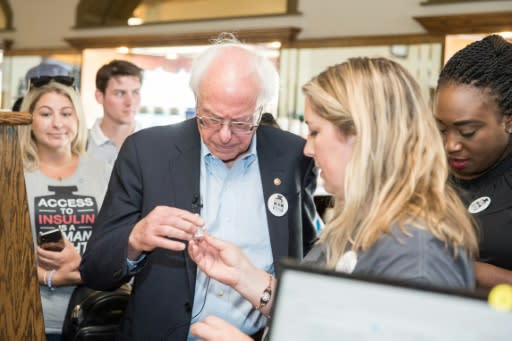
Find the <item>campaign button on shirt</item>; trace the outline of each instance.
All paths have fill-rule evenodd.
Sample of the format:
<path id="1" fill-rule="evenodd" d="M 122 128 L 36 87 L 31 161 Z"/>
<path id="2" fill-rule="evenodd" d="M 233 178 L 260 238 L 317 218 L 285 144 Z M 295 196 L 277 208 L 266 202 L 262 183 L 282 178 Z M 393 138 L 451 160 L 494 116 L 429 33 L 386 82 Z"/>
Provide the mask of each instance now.
<path id="1" fill-rule="evenodd" d="M 357 264 L 357 254 L 355 251 L 351 250 L 346 252 L 340 257 L 340 258 L 338 262 L 335 267 L 337 271 L 345 273 L 352 273 L 355 268 Z"/>
<path id="2" fill-rule="evenodd" d="M 483 211 L 488 208 L 491 202 L 491 198 L 487 196 L 486 196 L 475 199 L 470 205 L 469 204 L 468 210 L 470 213 L 475 214 Z"/>
<path id="3" fill-rule="evenodd" d="M 284 195 L 277 193 L 273 193 L 269 198 L 267 204 L 269 211 L 275 216 L 280 217 L 286 214 L 288 210 L 288 202 Z"/>

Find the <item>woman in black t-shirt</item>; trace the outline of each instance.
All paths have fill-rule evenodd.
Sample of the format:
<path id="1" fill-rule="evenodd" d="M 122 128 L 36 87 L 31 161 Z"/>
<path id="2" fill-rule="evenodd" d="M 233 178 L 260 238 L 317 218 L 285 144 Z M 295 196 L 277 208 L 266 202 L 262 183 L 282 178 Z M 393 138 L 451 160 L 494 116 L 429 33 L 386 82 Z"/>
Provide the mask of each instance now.
<path id="1" fill-rule="evenodd" d="M 500 283 L 512 284 L 512 131 L 512 44 L 497 35 L 491 35 L 464 48 L 454 55 L 443 68 L 438 81 L 434 112 L 441 132 L 443 136 L 449 164 L 452 171 L 452 178 L 457 185 L 470 213 L 475 216 L 480 226 L 480 257 L 474 266 L 478 286 L 489 288 Z"/>

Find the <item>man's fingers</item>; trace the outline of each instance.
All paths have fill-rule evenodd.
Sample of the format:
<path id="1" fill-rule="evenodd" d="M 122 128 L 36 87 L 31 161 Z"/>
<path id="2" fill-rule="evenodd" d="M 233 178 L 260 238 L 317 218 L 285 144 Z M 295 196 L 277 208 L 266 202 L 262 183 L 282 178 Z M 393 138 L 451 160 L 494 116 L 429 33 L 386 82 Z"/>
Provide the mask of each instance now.
<path id="1" fill-rule="evenodd" d="M 164 231 L 163 236 L 170 238 L 181 240 L 187 240 L 187 241 L 192 239 L 194 235 L 193 233 L 189 233 L 176 227 L 172 226 L 164 226 Z"/>
<path id="2" fill-rule="evenodd" d="M 199 215 L 177 208 L 165 206 L 158 206 L 142 220 L 137 223 L 130 237 L 130 245 L 134 251 L 145 252 L 151 251 L 157 247 L 163 248 L 176 251 L 180 251 L 185 249 L 184 241 L 192 240 L 198 228 L 204 225 L 204 221 Z"/>
<path id="3" fill-rule="evenodd" d="M 184 226 L 189 226 L 191 224 L 195 226 L 203 226 L 204 222 L 203 218 L 197 214 L 184 210 L 173 207 L 159 206 L 152 211 L 151 215 L 160 219 L 160 223 L 165 224 L 180 226 L 184 223 Z"/>
<path id="4" fill-rule="evenodd" d="M 160 240 L 157 244 L 156 246 L 162 248 L 167 249 L 173 251 L 183 251 L 186 247 L 185 243 L 179 241 L 162 238 L 160 238 Z"/>

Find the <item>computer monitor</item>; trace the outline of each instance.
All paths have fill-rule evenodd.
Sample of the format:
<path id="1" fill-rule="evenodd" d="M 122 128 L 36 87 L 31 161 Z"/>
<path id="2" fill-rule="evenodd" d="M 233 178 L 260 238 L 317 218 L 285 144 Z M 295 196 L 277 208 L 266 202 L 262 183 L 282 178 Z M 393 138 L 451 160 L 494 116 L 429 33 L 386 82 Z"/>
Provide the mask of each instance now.
<path id="1" fill-rule="evenodd" d="M 273 307 L 269 335 L 271 341 L 351 340 L 366 341 L 371 340 L 388 341 L 478 340 L 512 340 L 512 313 L 495 310 L 489 306 L 483 296 L 468 291 L 456 290 L 445 290 L 416 286 L 396 281 L 390 281 L 367 277 L 353 276 L 331 271 L 302 266 L 290 261 L 285 261 L 281 264 L 275 301 Z"/>

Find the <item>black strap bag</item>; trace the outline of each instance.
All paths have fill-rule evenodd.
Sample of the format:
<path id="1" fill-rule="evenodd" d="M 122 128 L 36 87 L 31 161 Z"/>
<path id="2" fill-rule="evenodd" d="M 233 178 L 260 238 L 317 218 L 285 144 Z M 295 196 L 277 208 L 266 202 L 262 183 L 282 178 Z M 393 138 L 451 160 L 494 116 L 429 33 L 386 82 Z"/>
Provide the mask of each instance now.
<path id="1" fill-rule="evenodd" d="M 119 324 L 127 304 L 131 291 L 131 286 L 126 284 L 113 291 L 98 291 L 82 286 L 77 286 L 71 295 L 64 322 L 62 333 L 62 341 L 105 341 L 115 340 L 119 330 Z"/>

